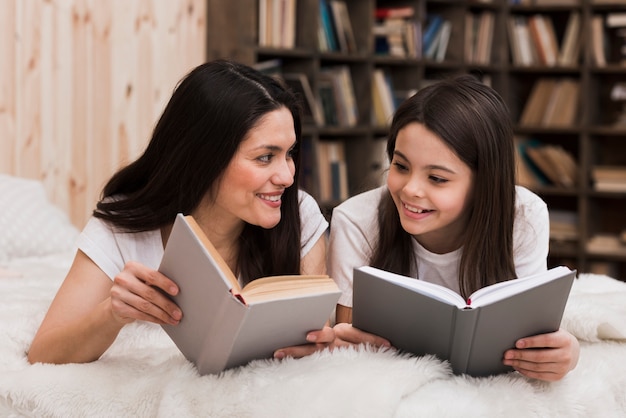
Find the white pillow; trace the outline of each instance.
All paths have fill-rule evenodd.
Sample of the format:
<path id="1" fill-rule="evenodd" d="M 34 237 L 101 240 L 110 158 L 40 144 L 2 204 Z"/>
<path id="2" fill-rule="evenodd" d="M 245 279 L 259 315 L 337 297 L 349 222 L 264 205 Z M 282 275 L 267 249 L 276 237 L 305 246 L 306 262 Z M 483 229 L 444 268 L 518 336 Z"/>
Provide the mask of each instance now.
<path id="1" fill-rule="evenodd" d="M 0 174 L 0 262 L 22 257 L 39 256 L 68 251 L 74 248 L 75 242 L 79 232 L 71 223 L 65 213 L 48 201 L 42 182 Z"/>

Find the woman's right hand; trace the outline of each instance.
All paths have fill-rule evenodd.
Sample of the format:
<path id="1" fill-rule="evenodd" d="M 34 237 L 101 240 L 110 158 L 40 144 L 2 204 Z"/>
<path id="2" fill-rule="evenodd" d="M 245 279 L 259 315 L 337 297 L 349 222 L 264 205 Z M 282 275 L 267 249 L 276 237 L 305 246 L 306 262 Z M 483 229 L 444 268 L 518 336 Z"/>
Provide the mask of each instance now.
<path id="1" fill-rule="evenodd" d="M 112 313 L 116 320 L 124 324 L 139 320 L 147 321 L 159 324 L 168 324 L 175 325 L 179 323 L 182 316 L 181 310 L 167 295 L 175 296 L 179 290 L 176 284 L 164 275 L 137 262 L 128 262 L 120 273 L 114 278 L 110 293 Z"/>

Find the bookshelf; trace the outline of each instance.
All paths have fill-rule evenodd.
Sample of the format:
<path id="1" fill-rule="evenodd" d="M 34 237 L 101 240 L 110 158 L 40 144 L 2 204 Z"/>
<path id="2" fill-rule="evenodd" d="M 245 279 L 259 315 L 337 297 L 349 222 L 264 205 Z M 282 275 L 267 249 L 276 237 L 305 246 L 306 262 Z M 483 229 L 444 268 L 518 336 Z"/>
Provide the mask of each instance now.
<path id="1" fill-rule="evenodd" d="M 491 0 L 344 0 L 349 20 L 342 25 L 351 29 L 344 40 L 320 41 L 320 24 L 324 19 L 319 0 L 208 0 L 208 58 L 228 57 L 250 64 L 278 61 L 282 72 L 306 77 L 316 102 L 321 103 L 330 83 L 326 74 L 329 68 L 340 68 L 349 75 L 353 88 L 354 116 L 350 122 L 338 123 L 327 114 L 321 124 L 311 117 L 304 127 L 302 185 L 315 196 L 328 215 L 343 198 L 374 187 L 384 181 L 384 148 L 389 108 L 431 80 L 452 74 L 472 72 L 494 87 L 504 98 L 516 123 L 516 136 L 567 156 L 576 167 L 572 179 L 560 184 L 536 180 L 528 186 L 547 202 L 555 226 L 548 264 L 565 264 L 582 272 L 605 272 L 626 281 L 626 252 L 606 246 L 616 240 L 624 251 L 626 244 L 619 244 L 619 236 L 626 228 L 626 190 L 597 190 L 593 179 L 594 169 L 599 166 L 626 167 L 626 67 L 623 63 L 626 53 L 626 27 L 607 27 L 607 20 L 617 22 L 626 17 L 626 2 L 622 0 Z M 542 80 L 570 86 L 558 94 L 562 101 L 552 105 L 557 111 L 544 121 L 529 121 L 523 116 L 535 85 Z M 288 10 L 293 6 L 293 21 L 284 25 L 294 31 L 285 41 L 268 42 L 269 35 L 260 33 L 260 28 L 273 28 L 273 34 L 281 33 L 274 23 L 280 21 L 279 12 L 271 12 L 273 2 Z M 339 191 L 328 191 L 328 173 L 320 174 L 322 154 L 328 154 L 330 148 L 332 155 L 343 155 L 343 166 L 333 168 L 335 173 L 345 172 Z M 443 49 L 429 55 L 426 34 L 429 26 L 436 18 L 447 25 Z M 525 48 L 526 60 L 521 62 L 512 27 L 514 21 L 525 22 L 529 44 Z M 397 16 L 384 21 L 375 18 L 376 9 L 393 8 Z M 533 39 L 544 39 L 542 50 L 533 45 Z M 377 87 L 387 82 L 387 91 L 380 93 Z"/>

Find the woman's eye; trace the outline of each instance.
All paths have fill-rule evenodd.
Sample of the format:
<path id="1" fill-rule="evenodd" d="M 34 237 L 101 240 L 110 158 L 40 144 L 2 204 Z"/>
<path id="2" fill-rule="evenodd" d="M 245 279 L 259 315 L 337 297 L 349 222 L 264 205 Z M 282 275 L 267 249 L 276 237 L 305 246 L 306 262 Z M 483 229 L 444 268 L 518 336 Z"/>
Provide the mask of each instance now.
<path id="1" fill-rule="evenodd" d="M 257 158 L 257 160 L 263 163 L 269 163 L 271 160 L 273 156 L 272 154 L 265 154 L 267 155 L 263 155 Z"/>

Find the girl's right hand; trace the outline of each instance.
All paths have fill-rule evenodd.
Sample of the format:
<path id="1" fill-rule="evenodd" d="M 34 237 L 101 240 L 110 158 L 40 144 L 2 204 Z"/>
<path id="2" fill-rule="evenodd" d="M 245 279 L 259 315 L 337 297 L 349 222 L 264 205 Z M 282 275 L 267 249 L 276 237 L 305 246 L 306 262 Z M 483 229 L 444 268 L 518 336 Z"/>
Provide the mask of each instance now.
<path id="1" fill-rule="evenodd" d="M 168 324 L 175 325 L 179 323 L 182 316 L 181 310 L 167 295 L 175 296 L 180 291 L 174 282 L 159 272 L 136 262 L 128 262 L 120 273 L 114 278 L 110 293 L 112 313 L 116 320 L 124 324 L 139 320 L 147 321 L 159 324 Z"/>

